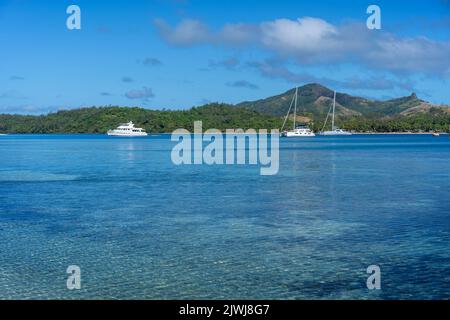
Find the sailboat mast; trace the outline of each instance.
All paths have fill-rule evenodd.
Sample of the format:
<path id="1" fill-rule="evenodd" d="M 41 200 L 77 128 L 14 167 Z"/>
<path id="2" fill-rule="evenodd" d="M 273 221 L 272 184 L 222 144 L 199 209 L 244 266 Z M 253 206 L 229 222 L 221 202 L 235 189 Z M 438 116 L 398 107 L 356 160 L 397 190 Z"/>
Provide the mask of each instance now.
<path id="1" fill-rule="evenodd" d="M 336 91 L 334 91 L 333 109 L 332 122 L 332 131 L 336 130 L 335 129 L 335 115 L 336 99 Z"/>
<path id="2" fill-rule="evenodd" d="M 295 131 L 296 127 L 296 121 L 297 107 L 298 91 L 298 87 L 296 87 L 295 96 L 295 101 L 294 116 L 294 128 L 293 128 Z"/>

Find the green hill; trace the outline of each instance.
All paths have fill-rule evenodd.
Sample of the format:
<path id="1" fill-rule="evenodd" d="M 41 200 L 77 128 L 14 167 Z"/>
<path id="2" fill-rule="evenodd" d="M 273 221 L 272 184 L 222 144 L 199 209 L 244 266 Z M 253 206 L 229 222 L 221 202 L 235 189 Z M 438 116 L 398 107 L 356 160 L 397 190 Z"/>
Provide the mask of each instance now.
<path id="1" fill-rule="evenodd" d="M 424 101 L 419 99 L 414 93 L 410 96 L 391 100 L 383 101 L 372 100 L 360 97 L 356 97 L 343 93 L 337 93 L 336 100 L 336 113 L 338 117 L 361 116 L 368 118 L 378 118 L 389 117 L 399 115 L 407 110 L 415 108 L 422 105 L 429 105 Z M 319 84 L 309 84 L 299 88 L 298 97 L 298 102 L 299 114 L 307 116 L 316 120 L 323 119 L 332 105 L 334 92 L 331 90 Z M 237 106 L 260 112 L 266 114 L 276 116 L 284 116 L 289 108 L 295 89 L 291 89 L 283 94 L 251 102 L 244 102 L 237 105 Z M 449 110 L 448 106 L 445 110 Z"/>
<path id="2" fill-rule="evenodd" d="M 384 101 L 374 100 L 353 96 L 343 93 L 336 93 L 336 116 L 338 125 L 345 129 L 359 131 L 389 132 L 406 131 L 427 131 L 432 130 L 447 131 L 450 124 L 450 106 L 444 105 L 440 106 L 434 105 L 420 99 L 414 93 L 409 96 Z M 315 131 L 321 131 L 325 118 L 333 103 L 334 92 L 319 84 L 309 84 L 298 88 L 298 100 L 297 121 L 308 122 Z M 282 94 L 260 100 L 240 103 L 237 107 L 259 112 L 268 115 L 279 117 L 285 117 L 295 93 L 295 88 Z M 291 113 L 291 121 L 294 118 Z"/>

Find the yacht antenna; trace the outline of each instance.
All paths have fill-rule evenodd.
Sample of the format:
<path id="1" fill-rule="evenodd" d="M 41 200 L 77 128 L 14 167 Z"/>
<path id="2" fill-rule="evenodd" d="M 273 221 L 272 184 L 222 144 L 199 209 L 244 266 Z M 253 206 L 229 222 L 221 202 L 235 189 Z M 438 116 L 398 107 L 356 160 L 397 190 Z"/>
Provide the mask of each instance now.
<path id="1" fill-rule="evenodd" d="M 324 132 L 326 126 L 328 122 L 329 117 L 332 110 L 332 107 L 334 106 L 330 105 L 325 121 L 321 131 Z"/>
<path id="2" fill-rule="evenodd" d="M 334 91 L 333 109 L 332 124 L 332 129 L 334 132 L 335 128 L 335 115 L 336 99 L 336 91 Z"/>
<path id="3" fill-rule="evenodd" d="M 297 109 L 298 93 L 298 87 L 296 87 L 295 96 L 295 102 L 294 117 L 294 131 L 296 128 L 296 121 Z"/>
<path id="4" fill-rule="evenodd" d="M 289 109 L 286 116 L 282 127 L 280 131 L 282 132 L 286 124 L 289 117 L 289 115 L 295 100 L 295 96 L 294 95 L 291 101 Z"/>

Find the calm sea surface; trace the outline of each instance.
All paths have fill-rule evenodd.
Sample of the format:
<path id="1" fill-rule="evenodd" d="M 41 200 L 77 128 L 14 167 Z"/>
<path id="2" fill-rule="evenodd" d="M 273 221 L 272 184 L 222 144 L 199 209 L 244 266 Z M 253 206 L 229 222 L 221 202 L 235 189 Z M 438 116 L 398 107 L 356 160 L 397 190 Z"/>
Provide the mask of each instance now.
<path id="1" fill-rule="evenodd" d="M 450 299 L 450 139 L 446 136 L 359 136 L 335 138 L 319 137 L 308 140 L 280 140 L 280 173 L 275 176 L 259 176 L 259 166 L 173 166 L 169 154 L 174 144 L 167 136 L 155 136 L 144 139 L 125 139 L 86 135 L 13 135 L 0 137 L 0 299 L 95 298 L 154 299 L 414 299 Z M 382 273 L 382 291 L 368 291 L 366 268 L 371 265 L 380 265 Z M 81 268 L 82 290 L 70 292 L 66 287 L 68 265 L 77 265 Z"/>

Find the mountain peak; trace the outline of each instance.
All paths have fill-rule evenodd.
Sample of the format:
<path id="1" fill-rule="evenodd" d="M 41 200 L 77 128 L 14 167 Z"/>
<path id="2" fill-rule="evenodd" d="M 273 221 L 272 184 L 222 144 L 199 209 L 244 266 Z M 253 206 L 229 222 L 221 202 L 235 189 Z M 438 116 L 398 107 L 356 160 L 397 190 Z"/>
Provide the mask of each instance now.
<path id="1" fill-rule="evenodd" d="M 379 118 L 398 115 L 405 110 L 418 106 L 423 101 L 418 98 L 416 93 L 413 93 L 409 96 L 384 101 L 376 100 L 371 100 L 357 96 L 353 96 L 343 93 L 337 93 L 336 102 L 338 107 L 336 112 L 338 116 L 361 115 L 373 118 Z M 333 102 L 334 91 L 318 83 L 310 83 L 298 88 L 298 112 L 310 116 L 316 119 L 325 118 Z M 255 101 L 243 102 L 237 106 L 243 107 L 266 114 L 276 116 L 283 116 L 287 113 L 296 88 L 293 88 L 283 94 Z"/>

